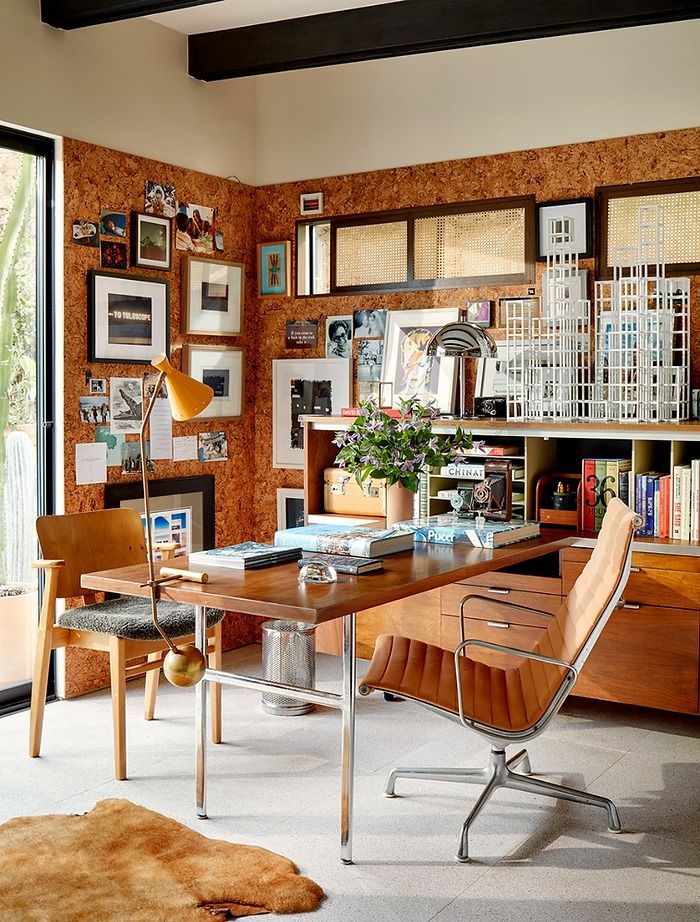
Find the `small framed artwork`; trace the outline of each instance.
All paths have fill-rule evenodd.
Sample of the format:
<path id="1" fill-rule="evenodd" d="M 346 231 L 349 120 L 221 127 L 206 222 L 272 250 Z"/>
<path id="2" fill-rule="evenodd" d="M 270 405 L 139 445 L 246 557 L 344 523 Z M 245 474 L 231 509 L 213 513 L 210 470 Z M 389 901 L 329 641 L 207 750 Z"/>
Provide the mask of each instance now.
<path id="1" fill-rule="evenodd" d="M 304 216 L 309 215 L 321 214 L 323 211 L 323 193 L 318 192 L 316 193 L 308 193 L 300 195 L 300 214 Z"/>
<path id="2" fill-rule="evenodd" d="M 171 219 L 163 216 L 132 212 L 131 219 L 131 235 L 132 265 L 141 268 L 168 270 L 172 269 Z"/>
<path id="3" fill-rule="evenodd" d="M 243 414 L 244 382 L 244 348 L 225 346 L 186 345 L 183 348 L 183 372 L 213 388 L 214 396 L 210 404 L 196 418 L 222 418 L 239 417 Z"/>
<path id="4" fill-rule="evenodd" d="M 341 408 L 350 406 L 352 362 L 346 359 L 290 359 L 272 360 L 273 382 L 273 467 L 296 468 L 301 469 L 304 465 L 304 415 L 340 415 Z"/>
<path id="5" fill-rule="evenodd" d="M 475 324 L 481 327 L 490 327 L 492 324 L 492 310 L 493 302 L 489 300 L 481 301 L 471 300 L 467 302 L 467 321 Z"/>
<path id="6" fill-rule="evenodd" d="M 240 335 L 242 327 L 245 273 L 243 264 L 215 259 L 208 259 L 188 254 L 182 260 L 183 333 L 219 336 Z"/>
<path id="7" fill-rule="evenodd" d="M 303 489 L 296 489 L 278 488 L 276 492 L 277 508 L 277 526 L 278 530 L 302 526 L 304 525 L 304 493 Z"/>
<path id="8" fill-rule="evenodd" d="M 125 242 L 118 241 L 107 239 L 100 239 L 100 264 L 102 268 L 110 270 L 114 269 L 121 270 L 126 270 L 128 266 L 127 259 L 127 246 Z"/>
<path id="9" fill-rule="evenodd" d="M 169 284 L 168 280 L 88 270 L 88 361 L 110 363 L 149 364 L 154 356 L 161 353 L 169 354 Z"/>
<path id="10" fill-rule="evenodd" d="M 550 219 L 562 217 L 571 219 L 572 223 L 573 244 L 572 251 L 577 254 L 579 258 L 588 258 L 593 256 L 593 244 L 592 223 L 593 205 L 591 197 L 572 200 L 554 201 L 537 205 L 536 238 L 536 257 L 538 261 L 546 261 L 549 242 Z"/>
<path id="11" fill-rule="evenodd" d="M 258 261 L 259 295 L 263 297 L 276 296 L 288 296 L 290 292 L 290 242 L 285 240 L 280 242 L 272 242 L 258 245 Z"/>

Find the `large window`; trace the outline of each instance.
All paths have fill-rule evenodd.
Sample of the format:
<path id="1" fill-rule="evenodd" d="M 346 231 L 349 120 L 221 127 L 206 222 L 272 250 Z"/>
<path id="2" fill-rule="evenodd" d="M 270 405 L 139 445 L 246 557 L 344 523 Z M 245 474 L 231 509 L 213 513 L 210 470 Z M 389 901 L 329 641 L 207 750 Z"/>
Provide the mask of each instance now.
<path id="1" fill-rule="evenodd" d="M 53 438 L 52 423 L 53 391 L 51 290 L 53 141 L 0 128 L 0 710 L 18 707 L 28 700 L 38 620 L 39 586 L 31 562 L 38 556 L 34 524 L 37 513 L 53 512 Z"/>
<path id="2" fill-rule="evenodd" d="M 324 222 L 299 222 L 297 236 L 297 295 L 304 295 L 413 290 L 447 287 L 467 287 L 492 284 L 523 284 L 531 282 L 534 276 L 534 196 L 455 204 L 330 219 Z"/>

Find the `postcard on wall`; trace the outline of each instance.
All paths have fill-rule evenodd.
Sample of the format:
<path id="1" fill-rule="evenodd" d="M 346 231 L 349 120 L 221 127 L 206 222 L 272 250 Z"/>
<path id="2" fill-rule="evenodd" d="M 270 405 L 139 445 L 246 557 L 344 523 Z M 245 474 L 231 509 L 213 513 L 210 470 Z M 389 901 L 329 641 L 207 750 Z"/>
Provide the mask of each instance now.
<path id="1" fill-rule="evenodd" d="M 109 400 L 107 396 L 91 396 L 89 397 L 79 397 L 80 419 L 83 423 L 105 424 L 110 422 L 110 411 Z"/>
<path id="2" fill-rule="evenodd" d="M 386 310 L 372 310 L 362 309 L 354 312 L 353 317 L 353 322 L 354 328 L 353 335 L 355 339 L 371 338 L 369 339 L 383 338 L 385 333 L 386 317 Z"/>
<path id="3" fill-rule="evenodd" d="M 171 542 L 178 545 L 174 557 L 187 556 L 192 552 L 192 507 L 187 507 L 167 511 L 151 512 L 151 532 L 155 553 L 155 559 L 160 559 L 161 555 L 157 547 L 158 543 Z M 141 514 L 141 518 L 145 531 L 146 523 L 145 515 Z"/>
<path id="4" fill-rule="evenodd" d="M 177 211 L 176 198 L 176 191 L 173 185 L 146 180 L 145 183 L 145 212 L 169 218 L 174 217 Z"/>
<path id="5" fill-rule="evenodd" d="M 102 268 L 113 270 L 124 270 L 128 268 L 126 243 L 104 239 L 100 241 L 100 263 Z"/>
<path id="6" fill-rule="evenodd" d="M 285 332 L 285 349 L 303 349 L 316 348 L 318 344 L 318 322 L 314 320 L 306 321 L 286 321 Z"/>
<path id="7" fill-rule="evenodd" d="M 199 253 L 210 253 L 214 251 L 214 244 L 216 229 L 216 209 L 210 207 L 179 201 L 176 217 L 176 248 Z"/>
<path id="8" fill-rule="evenodd" d="M 115 239 L 124 239 L 127 235 L 127 222 L 126 213 L 109 210 L 102 210 L 100 213 L 100 235 L 102 238 Z"/>
<path id="9" fill-rule="evenodd" d="M 173 453 L 172 460 L 177 461 L 198 460 L 198 448 L 196 436 L 177 436 L 172 439 L 172 451 Z"/>
<path id="10" fill-rule="evenodd" d="M 103 483 L 107 482 L 107 451 L 105 443 L 90 442 L 92 443 L 76 443 L 75 448 L 76 485 Z"/>
<path id="11" fill-rule="evenodd" d="M 72 225 L 72 242 L 80 246 L 93 247 L 98 247 L 98 231 L 97 222 L 75 220 Z"/>
<path id="12" fill-rule="evenodd" d="M 352 316 L 335 316 L 326 318 L 326 358 L 352 358 L 352 326 L 353 328 Z"/>
<path id="13" fill-rule="evenodd" d="M 125 436 L 111 433 L 108 425 L 98 425 L 95 430 L 95 441 L 105 443 L 107 454 L 107 467 L 115 466 L 120 467 L 122 463 L 121 447 L 125 441 Z"/>
<path id="14" fill-rule="evenodd" d="M 107 380 L 103 378 L 91 378 L 89 382 L 89 390 L 91 395 L 107 395 Z"/>
<path id="15" fill-rule="evenodd" d="M 142 473 L 142 468 L 141 446 L 139 442 L 124 442 L 122 446 L 122 473 L 127 474 Z M 154 469 L 154 464 L 150 454 L 149 442 L 146 442 L 147 472 L 152 472 Z"/>
<path id="16" fill-rule="evenodd" d="M 228 460 L 228 446 L 225 431 L 200 433 L 198 437 L 198 459 L 200 462 L 211 461 L 224 461 Z"/>
<path id="17" fill-rule="evenodd" d="M 358 381 L 380 381 L 383 357 L 383 340 L 359 340 L 357 346 L 358 354 L 357 377 Z"/>
<path id="18" fill-rule="evenodd" d="M 172 416 L 170 404 L 167 395 L 165 381 L 162 385 L 151 414 L 149 423 L 150 449 L 149 457 L 153 460 L 172 459 Z M 144 401 L 148 404 L 153 397 L 159 376 L 155 374 L 145 373 L 144 378 Z"/>
<path id="19" fill-rule="evenodd" d="M 117 434 L 122 433 L 139 433 L 142 419 L 142 382 L 140 378 L 129 378 L 115 377 L 110 379 L 111 432 Z"/>

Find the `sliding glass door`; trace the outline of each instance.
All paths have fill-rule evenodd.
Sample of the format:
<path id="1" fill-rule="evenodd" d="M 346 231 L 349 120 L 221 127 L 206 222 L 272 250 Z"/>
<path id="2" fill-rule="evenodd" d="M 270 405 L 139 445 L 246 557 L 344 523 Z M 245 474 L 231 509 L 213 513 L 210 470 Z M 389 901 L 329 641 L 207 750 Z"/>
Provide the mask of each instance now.
<path id="1" fill-rule="evenodd" d="M 37 555 L 34 522 L 37 514 L 53 511 L 53 369 L 52 254 L 54 145 L 51 140 L 0 127 L 0 711 L 23 706 L 29 697 L 39 606 L 39 583 L 31 564 Z"/>

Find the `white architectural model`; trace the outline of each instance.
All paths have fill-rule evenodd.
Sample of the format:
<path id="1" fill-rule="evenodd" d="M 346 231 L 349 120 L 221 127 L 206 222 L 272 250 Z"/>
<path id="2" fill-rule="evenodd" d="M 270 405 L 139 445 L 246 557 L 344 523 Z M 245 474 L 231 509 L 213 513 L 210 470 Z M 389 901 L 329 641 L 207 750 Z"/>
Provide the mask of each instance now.
<path id="1" fill-rule="evenodd" d="M 597 418 L 637 422 L 663 422 L 687 419 L 689 414 L 689 279 L 667 279 L 665 274 L 663 205 L 644 205 L 639 208 L 637 247 L 619 247 L 614 254 L 614 278 L 610 281 L 596 281 L 595 286 L 595 340 L 596 370 L 591 415 Z"/>

